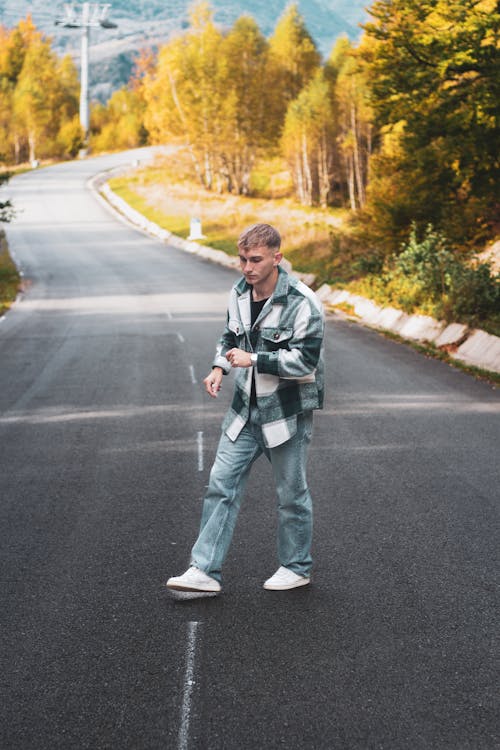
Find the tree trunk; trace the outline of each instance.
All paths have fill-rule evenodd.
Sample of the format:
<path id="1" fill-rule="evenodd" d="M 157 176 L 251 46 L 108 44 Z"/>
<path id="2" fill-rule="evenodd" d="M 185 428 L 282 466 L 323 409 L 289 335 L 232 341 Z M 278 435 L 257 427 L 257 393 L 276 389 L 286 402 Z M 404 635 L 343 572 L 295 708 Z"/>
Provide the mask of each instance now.
<path id="1" fill-rule="evenodd" d="M 36 137 L 33 131 L 30 131 L 28 135 L 29 153 L 29 159 L 30 163 L 34 162 L 36 158 Z"/>
<path id="2" fill-rule="evenodd" d="M 351 106 L 351 126 L 353 137 L 353 165 L 356 183 L 357 193 L 360 207 L 363 207 L 365 203 L 365 191 L 362 173 L 362 168 L 360 160 L 359 145 L 359 134 L 354 102 Z"/>
<path id="3" fill-rule="evenodd" d="M 313 184 L 311 168 L 308 151 L 308 146 L 306 134 L 303 131 L 302 138 L 302 159 L 304 178 L 304 189 L 305 205 L 311 206 L 313 201 Z"/>
<path id="4" fill-rule="evenodd" d="M 318 147 L 318 168 L 319 190 L 320 204 L 322 208 L 327 208 L 328 202 L 328 197 L 330 190 L 330 185 L 328 165 L 328 141 L 325 133 L 323 132 L 320 139 Z"/>
<path id="5" fill-rule="evenodd" d="M 14 149 L 15 163 L 18 164 L 20 163 L 20 158 L 21 148 L 20 139 L 18 135 L 14 135 Z"/>
<path id="6" fill-rule="evenodd" d="M 347 158 L 348 185 L 349 197 L 350 202 L 352 211 L 357 211 L 356 196 L 355 185 L 354 166 L 354 162 L 353 155 L 349 154 Z"/>
<path id="7" fill-rule="evenodd" d="M 295 171 L 297 190 L 299 201 L 304 204 L 305 202 L 305 196 L 304 179 L 300 157 L 297 153 Z"/>
<path id="8" fill-rule="evenodd" d="M 209 150 L 205 150 L 204 157 L 204 184 L 207 189 L 211 191 L 213 184 L 213 173 L 210 155 L 208 151 Z"/>

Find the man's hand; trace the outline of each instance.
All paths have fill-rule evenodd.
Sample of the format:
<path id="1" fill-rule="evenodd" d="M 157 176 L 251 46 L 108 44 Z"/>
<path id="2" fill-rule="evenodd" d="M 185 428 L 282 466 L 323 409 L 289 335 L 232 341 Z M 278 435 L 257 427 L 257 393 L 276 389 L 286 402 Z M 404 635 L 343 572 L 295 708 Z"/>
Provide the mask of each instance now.
<path id="1" fill-rule="evenodd" d="M 234 367 L 249 367 L 252 365 L 251 358 L 251 354 L 243 350 L 237 348 L 233 348 L 226 353 L 226 358 L 230 363 Z"/>
<path id="2" fill-rule="evenodd" d="M 211 397 L 216 398 L 219 390 L 221 389 L 221 384 L 223 376 L 223 370 L 219 367 L 214 367 L 203 381 L 207 392 Z"/>

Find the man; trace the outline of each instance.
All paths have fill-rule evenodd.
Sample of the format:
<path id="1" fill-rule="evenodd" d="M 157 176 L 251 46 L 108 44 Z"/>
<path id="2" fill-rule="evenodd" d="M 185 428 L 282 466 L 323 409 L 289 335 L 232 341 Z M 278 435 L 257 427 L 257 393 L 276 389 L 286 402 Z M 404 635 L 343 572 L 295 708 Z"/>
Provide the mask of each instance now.
<path id="1" fill-rule="evenodd" d="M 199 535 L 191 551 L 191 567 L 182 575 L 167 580 L 168 589 L 213 594 L 221 592 L 221 570 L 229 547 L 250 469 L 254 462 L 263 452 L 271 463 L 278 497 L 278 556 L 280 567 L 264 584 L 265 589 L 284 590 L 306 585 L 310 583 L 312 523 L 312 503 L 306 480 L 306 459 L 312 431 L 312 411 L 323 406 L 323 369 L 322 350 L 324 323 L 322 306 L 312 291 L 303 283 L 287 274 L 279 265 L 282 258 L 280 234 L 269 224 L 256 224 L 247 228 L 239 237 L 238 248 L 243 277 L 231 289 L 226 326 L 218 347 L 212 369 L 203 382 L 210 397 L 217 397 L 224 376 L 234 367 L 237 372 L 232 404 L 223 422 L 221 437 L 204 501 Z"/>

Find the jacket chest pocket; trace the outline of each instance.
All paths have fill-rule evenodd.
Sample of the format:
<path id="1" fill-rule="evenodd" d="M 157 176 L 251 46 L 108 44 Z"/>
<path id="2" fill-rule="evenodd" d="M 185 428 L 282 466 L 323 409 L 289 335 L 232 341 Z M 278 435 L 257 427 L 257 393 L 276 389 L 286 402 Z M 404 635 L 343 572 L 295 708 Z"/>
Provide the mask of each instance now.
<path id="1" fill-rule="evenodd" d="M 241 343 L 245 335 L 245 331 L 243 326 L 241 322 L 237 319 L 232 318 L 228 320 L 227 326 L 229 330 L 233 335 L 235 344 L 236 347 L 241 348 Z"/>
<path id="2" fill-rule="evenodd" d="M 269 328 L 261 328 L 260 333 L 263 345 L 266 351 L 275 351 L 281 349 L 289 349 L 289 342 L 293 335 L 293 329 L 289 328 Z"/>

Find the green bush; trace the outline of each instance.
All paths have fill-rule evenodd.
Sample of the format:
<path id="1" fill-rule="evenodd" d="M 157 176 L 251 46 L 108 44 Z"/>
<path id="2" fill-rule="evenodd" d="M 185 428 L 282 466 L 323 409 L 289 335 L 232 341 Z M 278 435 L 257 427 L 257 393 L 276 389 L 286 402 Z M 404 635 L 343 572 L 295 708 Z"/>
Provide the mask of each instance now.
<path id="1" fill-rule="evenodd" d="M 491 266 L 487 263 L 469 262 L 451 249 L 446 238 L 429 225 L 421 238 L 413 226 L 409 239 L 399 254 L 393 254 L 385 263 L 380 274 L 370 274 L 355 286 L 360 293 L 367 293 L 381 303 L 394 305 L 410 313 L 414 312 L 431 315 L 440 319 L 462 321 L 470 325 L 477 325 L 485 321 L 491 321 L 490 329 L 496 329 L 500 321 L 500 277 L 492 272 Z"/>

